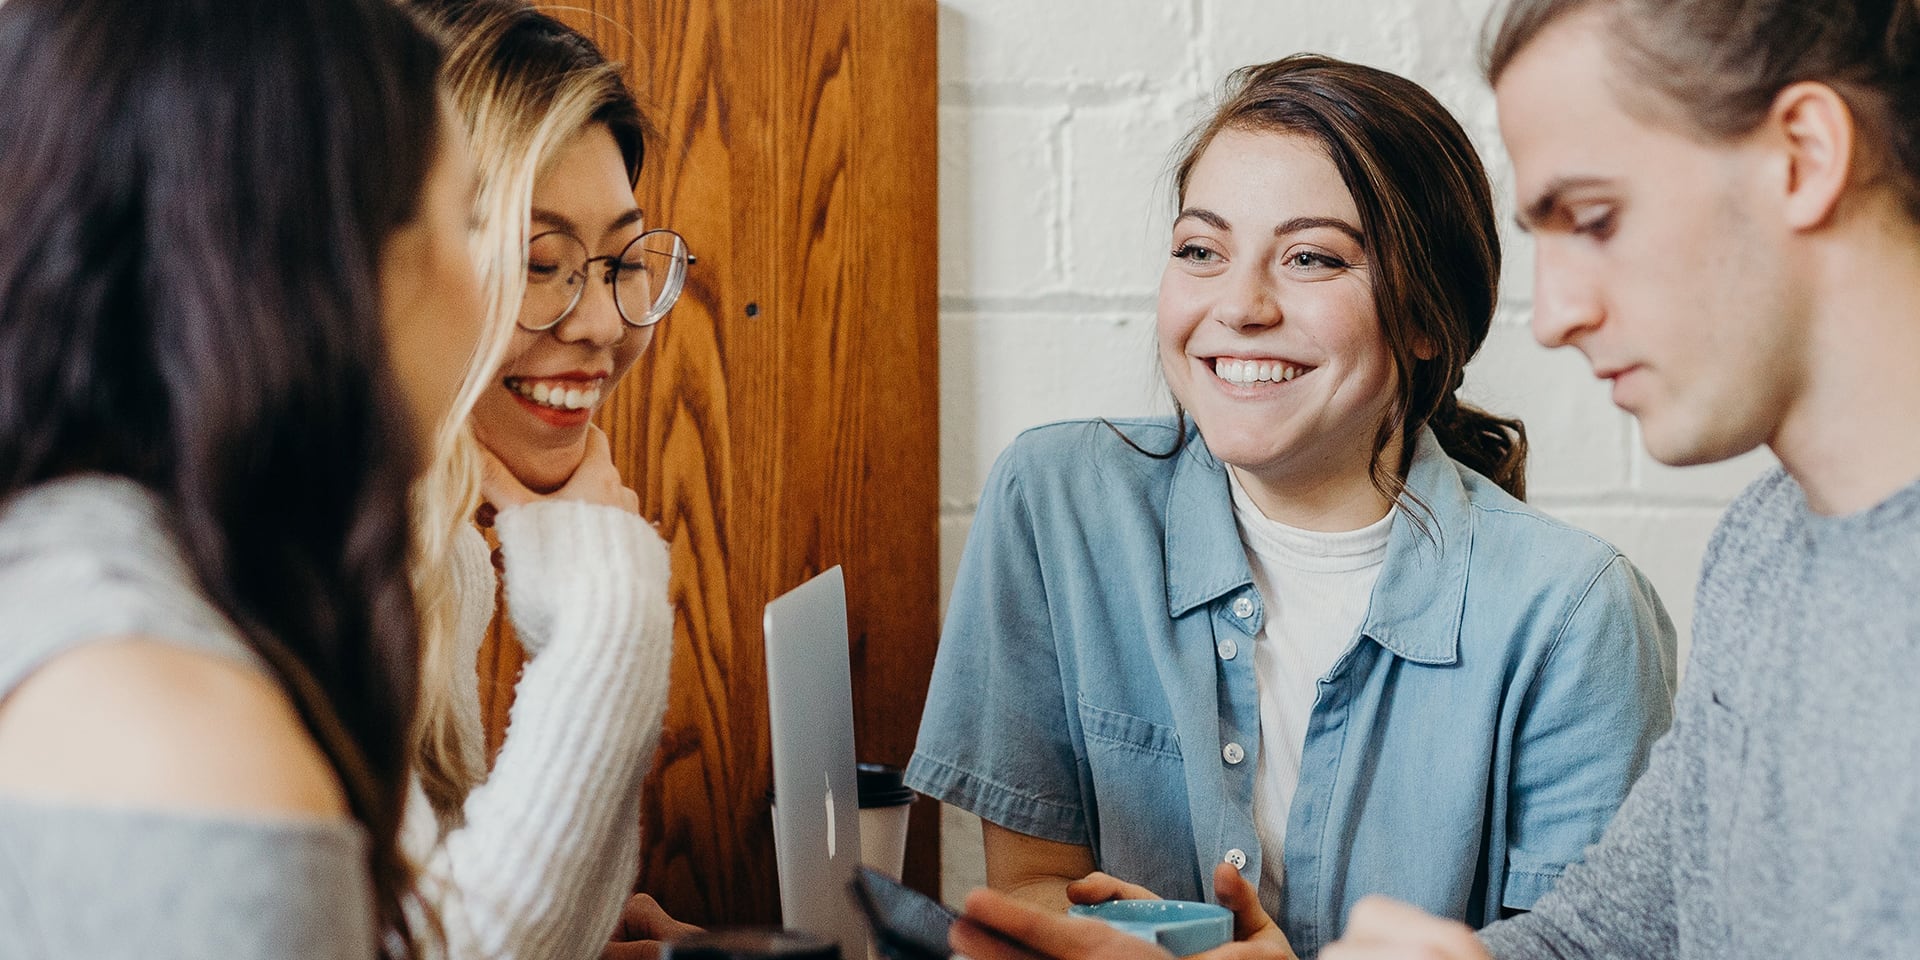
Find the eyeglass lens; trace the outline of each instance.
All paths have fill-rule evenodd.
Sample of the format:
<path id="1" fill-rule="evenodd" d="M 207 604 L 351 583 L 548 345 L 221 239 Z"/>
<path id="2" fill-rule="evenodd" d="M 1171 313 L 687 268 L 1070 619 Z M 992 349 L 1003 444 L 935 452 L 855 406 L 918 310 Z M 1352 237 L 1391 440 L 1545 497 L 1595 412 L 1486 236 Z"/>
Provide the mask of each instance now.
<path id="1" fill-rule="evenodd" d="M 527 287 L 520 318 L 521 326 L 538 331 L 555 325 L 577 307 L 584 294 L 589 276 L 611 285 L 616 306 L 622 319 L 631 326 L 646 326 L 662 318 L 677 298 L 682 287 L 688 257 L 684 241 L 674 231 L 659 229 L 646 232 L 635 238 L 617 256 L 592 258 L 581 241 L 568 233 L 552 231 L 534 236 L 528 246 Z"/>

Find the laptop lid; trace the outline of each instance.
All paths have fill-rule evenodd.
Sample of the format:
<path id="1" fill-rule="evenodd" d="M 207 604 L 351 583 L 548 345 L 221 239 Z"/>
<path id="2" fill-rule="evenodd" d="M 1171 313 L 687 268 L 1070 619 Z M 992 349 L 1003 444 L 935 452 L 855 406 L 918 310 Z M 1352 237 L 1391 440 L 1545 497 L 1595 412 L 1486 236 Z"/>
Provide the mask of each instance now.
<path id="1" fill-rule="evenodd" d="M 785 926 L 838 941 L 844 958 L 867 957 L 866 929 L 846 892 L 861 863 L 848 634 L 843 574 L 837 565 L 767 604 L 764 622 L 775 799 L 775 838 L 781 905 Z"/>

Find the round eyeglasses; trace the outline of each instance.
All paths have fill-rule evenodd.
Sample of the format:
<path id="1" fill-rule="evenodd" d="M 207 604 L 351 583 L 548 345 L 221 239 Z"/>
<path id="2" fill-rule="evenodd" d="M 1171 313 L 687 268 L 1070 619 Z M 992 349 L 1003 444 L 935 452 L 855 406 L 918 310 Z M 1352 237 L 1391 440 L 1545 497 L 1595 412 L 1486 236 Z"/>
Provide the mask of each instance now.
<path id="1" fill-rule="evenodd" d="M 592 257 L 580 239 L 564 231 L 549 231 L 534 236 L 527 245 L 527 287 L 517 324 L 528 331 L 545 331 L 557 325 L 579 305 L 594 267 L 604 264 L 603 280 L 611 287 L 618 314 L 626 325 L 645 328 L 661 321 L 679 297 L 688 266 L 697 261 L 688 252 L 684 239 L 671 229 L 659 228 L 640 233 L 616 255 Z"/>

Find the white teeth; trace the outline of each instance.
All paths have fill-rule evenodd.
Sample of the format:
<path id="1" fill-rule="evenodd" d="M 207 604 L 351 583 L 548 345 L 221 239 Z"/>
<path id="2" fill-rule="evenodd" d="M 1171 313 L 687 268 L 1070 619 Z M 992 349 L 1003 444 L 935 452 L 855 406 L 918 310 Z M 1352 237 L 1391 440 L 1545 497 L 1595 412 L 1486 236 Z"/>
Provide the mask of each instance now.
<path id="1" fill-rule="evenodd" d="M 1289 381 L 1304 373 L 1306 369 L 1279 362 L 1248 361 L 1220 358 L 1215 361 L 1215 372 L 1220 379 L 1238 385 L 1247 385 L 1260 382 L 1280 382 Z"/>
<path id="2" fill-rule="evenodd" d="M 590 409 L 598 403 L 602 393 L 601 381 L 594 381 L 584 388 L 543 382 L 535 383 L 511 377 L 506 382 L 506 386 L 517 394 L 543 406 L 555 409 L 574 410 Z"/>

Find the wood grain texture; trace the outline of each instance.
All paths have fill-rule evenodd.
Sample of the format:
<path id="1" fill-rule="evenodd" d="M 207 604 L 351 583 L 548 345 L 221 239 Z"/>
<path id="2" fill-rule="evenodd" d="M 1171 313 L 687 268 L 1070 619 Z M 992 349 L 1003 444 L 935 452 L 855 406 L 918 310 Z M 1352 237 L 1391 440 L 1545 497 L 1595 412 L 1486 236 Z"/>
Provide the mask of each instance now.
<path id="1" fill-rule="evenodd" d="M 649 143 L 639 196 L 649 224 L 679 229 L 698 258 L 680 303 L 658 329 L 653 345 L 599 415 L 620 467 L 672 545 L 676 618 L 674 678 L 661 749 L 645 789 L 644 862 L 639 884 L 678 917 L 707 926 L 773 923 L 779 914 L 767 792 L 771 779 L 761 618 L 765 602 L 836 562 L 847 569 L 858 750 L 861 759 L 903 765 L 910 755 L 937 644 L 938 488 L 935 6 L 931 0 L 594 0 L 545 9 L 593 37 L 610 57 L 622 61 L 660 135 Z M 907 880 L 925 891 L 938 892 L 938 806 L 924 801 L 914 810 Z M 490 726 L 504 725 L 516 652 L 494 642 L 481 660 Z"/>
<path id="2" fill-rule="evenodd" d="M 490 770 L 503 743 L 515 690 L 527 658 L 508 617 L 498 614 L 506 609 L 504 583 L 497 583 L 495 597 L 496 615 L 489 625 L 488 632 L 477 657 L 476 670 L 484 729 L 484 753 Z M 500 568 L 500 544 L 495 530 L 489 524 L 480 527 L 497 573 Z"/>

